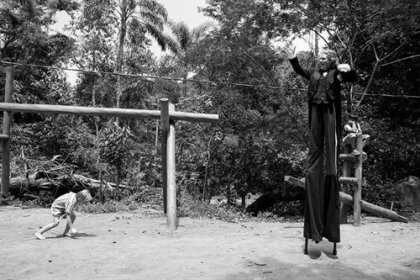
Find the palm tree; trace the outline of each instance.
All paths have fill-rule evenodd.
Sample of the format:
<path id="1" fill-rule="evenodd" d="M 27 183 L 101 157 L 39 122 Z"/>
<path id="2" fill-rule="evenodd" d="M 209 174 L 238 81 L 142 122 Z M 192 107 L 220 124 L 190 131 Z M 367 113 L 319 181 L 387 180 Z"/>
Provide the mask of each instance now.
<path id="1" fill-rule="evenodd" d="M 122 73 L 122 70 L 124 62 L 124 47 L 129 27 L 142 28 L 159 44 L 163 51 L 168 47 L 175 52 L 176 49 L 174 41 L 169 36 L 164 33 L 164 25 L 168 20 L 167 12 L 164 6 L 155 0 L 119 0 L 117 12 L 119 16 L 119 35 L 117 56 L 116 69 L 117 73 Z M 118 75 L 117 82 L 117 93 L 116 106 L 120 108 L 120 99 L 122 92 L 121 77 Z"/>
<path id="2" fill-rule="evenodd" d="M 168 21 L 169 25 L 175 37 L 175 42 L 177 43 L 175 53 L 182 53 L 189 49 L 192 45 L 196 43 L 200 40 L 204 38 L 207 33 L 211 30 L 216 28 L 215 24 L 211 22 L 207 22 L 202 24 L 197 27 L 192 29 L 187 26 L 184 22 L 178 22 Z"/>
<path id="3" fill-rule="evenodd" d="M 176 50 L 172 52 L 174 52 L 178 60 L 183 67 L 183 86 L 184 96 L 186 93 L 186 81 L 188 76 L 190 72 L 187 64 L 185 61 L 185 56 L 187 51 L 206 36 L 210 31 L 216 28 L 216 25 L 212 22 L 207 22 L 202 24 L 195 28 L 190 28 L 183 22 L 179 22 L 169 21 L 168 23 L 171 30 L 175 38 L 176 46 Z"/>

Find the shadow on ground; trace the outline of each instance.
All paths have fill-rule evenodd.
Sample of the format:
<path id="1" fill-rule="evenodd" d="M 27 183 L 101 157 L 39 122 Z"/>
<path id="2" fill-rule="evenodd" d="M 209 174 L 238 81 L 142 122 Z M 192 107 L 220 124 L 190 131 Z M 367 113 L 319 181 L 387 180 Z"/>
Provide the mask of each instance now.
<path id="1" fill-rule="evenodd" d="M 79 233 L 79 232 L 70 236 L 64 236 L 61 234 L 54 236 L 50 236 L 46 237 L 46 239 L 50 239 L 63 238 L 68 238 L 77 239 L 81 237 L 83 238 L 86 237 L 95 237 L 98 235 L 85 233 Z"/>

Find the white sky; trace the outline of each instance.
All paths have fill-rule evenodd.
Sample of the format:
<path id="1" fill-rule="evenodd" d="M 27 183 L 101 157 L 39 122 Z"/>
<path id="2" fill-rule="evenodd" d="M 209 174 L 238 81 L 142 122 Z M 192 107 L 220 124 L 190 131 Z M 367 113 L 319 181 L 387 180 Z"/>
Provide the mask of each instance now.
<path id="1" fill-rule="evenodd" d="M 196 27 L 208 21 L 212 21 L 212 18 L 207 17 L 197 10 L 206 6 L 206 0 L 160 0 L 159 2 L 166 7 L 168 13 L 168 17 L 172 20 L 176 22 L 183 22 L 191 29 Z M 152 40 L 152 51 L 159 57 L 164 54 L 161 50 L 157 43 Z"/>
<path id="2" fill-rule="evenodd" d="M 194 28 L 207 21 L 211 20 L 211 18 L 205 16 L 201 13 L 198 12 L 198 7 L 202 8 L 206 6 L 206 0 L 160 0 L 159 2 L 167 8 L 169 18 L 178 22 L 182 21 L 186 23 L 190 28 Z"/>

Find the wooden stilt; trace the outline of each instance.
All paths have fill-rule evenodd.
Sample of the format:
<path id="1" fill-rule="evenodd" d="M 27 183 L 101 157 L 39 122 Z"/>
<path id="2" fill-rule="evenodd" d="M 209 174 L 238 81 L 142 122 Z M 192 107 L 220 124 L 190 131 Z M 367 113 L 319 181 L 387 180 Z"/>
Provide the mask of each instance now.
<path id="1" fill-rule="evenodd" d="M 336 242 L 334 242 L 333 247 L 333 255 L 337 255 Z"/>
<path id="2" fill-rule="evenodd" d="M 305 238 L 305 241 L 304 254 L 306 254 L 307 256 L 308 252 L 308 238 Z"/>

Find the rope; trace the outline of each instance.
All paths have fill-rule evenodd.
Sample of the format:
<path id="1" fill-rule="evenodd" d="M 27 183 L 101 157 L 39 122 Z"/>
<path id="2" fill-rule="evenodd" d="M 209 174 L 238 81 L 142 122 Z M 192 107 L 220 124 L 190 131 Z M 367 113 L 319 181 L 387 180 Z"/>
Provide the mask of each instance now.
<path id="1" fill-rule="evenodd" d="M 80 69 L 59 67 L 42 65 L 34 64 L 30 64 L 11 62 L 4 61 L 0 60 L 0 63 L 11 65 L 33 67 L 50 69 L 59 70 L 70 71 L 86 73 L 114 75 L 118 76 L 139 78 L 148 79 L 155 79 L 175 81 L 179 81 L 184 82 L 184 81 L 191 82 L 211 84 L 230 85 L 246 87 L 260 87 L 274 89 L 282 89 L 282 87 L 274 86 L 269 86 L 261 84 L 256 85 L 241 83 L 219 82 L 202 80 L 190 79 L 176 78 L 162 77 L 153 75 L 135 74 L 130 74 L 118 73 L 103 71 L 97 71 Z"/>
<path id="2" fill-rule="evenodd" d="M 80 69 L 59 67 L 42 65 L 11 62 L 0 60 L 0 62 L 7 65 L 11 65 L 33 67 L 50 69 L 66 71 L 70 71 L 86 73 L 115 75 L 119 76 L 139 78 L 146 79 L 153 79 L 175 81 L 187 82 L 202 83 L 216 85 L 228 85 L 246 87 L 258 87 L 272 89 L 285 89 L 277 86 L 270 86 L 261 84 L 259 85 L 255 85 L 242 83 L 220 82 L 202 80 L 192 79 L 175 78 L 163 77 L 153 75 L 135 74 L 131 74 L 117 73 L 105 71 L 97 71 Z M 398 98 L 409 98 L 420 99 L 420 96 L 408 95 L 401 95 L 379 94 L 365 94 L 366 97 L 372 96 L 376 96 Z M 288 88 L 286 89 L 299 90 L 307 90 L 304 88 Z M 362 95 L 365 93 L 353 93 L 356 95 Z"/>

